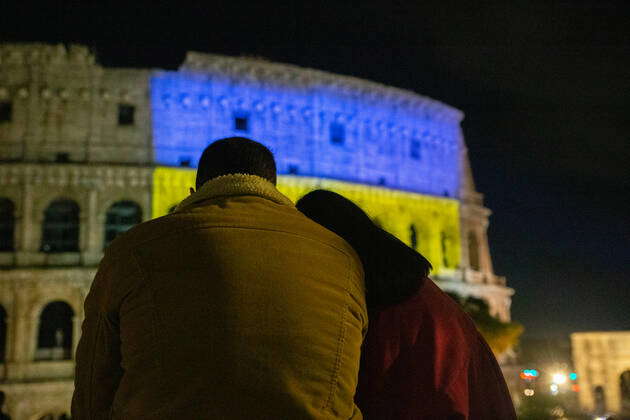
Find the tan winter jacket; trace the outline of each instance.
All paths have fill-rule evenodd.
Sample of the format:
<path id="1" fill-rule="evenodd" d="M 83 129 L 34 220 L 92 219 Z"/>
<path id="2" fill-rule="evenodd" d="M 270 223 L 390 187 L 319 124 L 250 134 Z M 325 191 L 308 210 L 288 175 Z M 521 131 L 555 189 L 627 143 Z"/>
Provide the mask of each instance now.
<path id="1" fill-rule="evenodd" d="M 360 348 L 367 324 L 362 267 L 352 248 L 338 236 L 306 218 L 271 183 L 252 175 L 230 175 L 213 179 L 181 203 L 174 213 L 139 225 L 115 240 L 106 252 L 85 302 L 86 317 L 76 357 L 77 364 L 72 413 L 73 420 L 96 419 L 361 419 L 361 415 L 353 402 L 359 366 Z"/>

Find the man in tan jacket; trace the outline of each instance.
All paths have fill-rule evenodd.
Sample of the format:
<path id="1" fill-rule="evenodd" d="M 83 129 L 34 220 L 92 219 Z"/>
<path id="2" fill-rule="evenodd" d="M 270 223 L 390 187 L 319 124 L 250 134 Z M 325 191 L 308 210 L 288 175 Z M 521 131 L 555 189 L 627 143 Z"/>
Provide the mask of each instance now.
<path id="1" fill-rule="evenodd" d="M 106 252 L 85 302 L 85 319 L 76 357 L 77 364 L 72 419 L 361 419 L 361 414 L 353 402 L 359 366 L 360 347 L 367 324 L 362 267 L 353 249 L 341 238 L 305 217 L 275 188 L 276 174 L 272 153 L 260 144 L 242 137 L 216 141 L 205 150 L 199 162 L 196 189 L 171 214 L 140 224 L 115 240 Z"/>

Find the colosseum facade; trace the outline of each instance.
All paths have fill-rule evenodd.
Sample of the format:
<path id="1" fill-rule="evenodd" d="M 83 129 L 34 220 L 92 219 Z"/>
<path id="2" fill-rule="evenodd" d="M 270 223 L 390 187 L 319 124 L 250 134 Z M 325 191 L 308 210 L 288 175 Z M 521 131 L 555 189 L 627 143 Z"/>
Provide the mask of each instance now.
<path id="1" fill-rule="evenodd" d="M 104 249 L 114 237 L 135 224 L 165 214 L 185 196 L 194 179 L 194 167 L 203 148 L 215 139 L 235 135 L 252 137 L 268 145 L 278 158 L 279 188 L 293 200 L 314 188 L 330 188 L 358 202 L 378 223 L 427 256 L 435 266 L 433 277 L 443 289 L 486 300 L 495 316 L 509 321 L 512 290 L 493 270 L 487 235 L 489 210 L 483 206 L 483 196 L 476 191 L 460 126 L 463 114 L 452 107 L 414 93 L 355 78 L 258 59 L 189 53 L 178 71 L 103 68 L 86 47 L 39 44 L 1 44 L 0 49 L 0 360 L 0 388 L 6 395 L 6 411 L 16 420 L 68 418 L 73 385 L 74 355 L 83 316 L 83 303 Z"/>

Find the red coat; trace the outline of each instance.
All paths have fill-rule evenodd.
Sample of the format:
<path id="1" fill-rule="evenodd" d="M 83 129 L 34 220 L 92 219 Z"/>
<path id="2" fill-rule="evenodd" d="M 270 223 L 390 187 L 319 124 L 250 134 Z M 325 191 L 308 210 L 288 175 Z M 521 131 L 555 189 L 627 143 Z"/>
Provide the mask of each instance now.
<path id="1" fill-rule="evenodd" d="M 503 375 L 491 350 L 470 319 L 455 301 L 447 295 L 430 279 L 426 279 L 419 292 L 404 303 L 391 307 L 372 315 L 363 349 L 356 401 L 366 419 L 394 420 L 417 419 L 475 419 L 504 420 L 517 419 Z"/>

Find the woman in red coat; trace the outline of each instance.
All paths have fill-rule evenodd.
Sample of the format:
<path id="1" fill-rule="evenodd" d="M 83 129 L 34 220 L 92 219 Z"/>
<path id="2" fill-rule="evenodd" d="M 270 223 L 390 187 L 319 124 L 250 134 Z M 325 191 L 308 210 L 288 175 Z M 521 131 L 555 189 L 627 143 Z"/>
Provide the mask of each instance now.
<path id="1" fill-rule="evenodd" d="M 469 419 L 508 420 L 517 418 L 501 371 L 491 350 L 470 319 L 455 301 L 447 295 L 427 277 L 431 266 L 424 257 L 385 231 L 376 226 L 358 206 L 338 194 L 318 189 L 306 195 L 297 202 L 298 209 L 312 219 L 345 239 L 356 251 L 364 266 L 368 308 L 370 312 L 368 333 L 363 345 L 358 387 L 355 400 L 366 419 Z"/>

